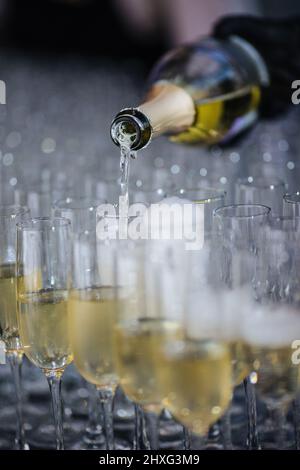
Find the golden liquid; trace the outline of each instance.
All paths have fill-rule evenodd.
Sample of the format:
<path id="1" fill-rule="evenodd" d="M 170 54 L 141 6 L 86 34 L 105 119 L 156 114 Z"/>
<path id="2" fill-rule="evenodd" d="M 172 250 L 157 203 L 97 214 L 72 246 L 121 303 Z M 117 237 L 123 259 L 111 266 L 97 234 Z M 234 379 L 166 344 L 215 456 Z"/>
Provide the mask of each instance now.
<path id="1" fill-rule="evenodd" d="M 250 363 L 248 361 L 248 354 L 246 346 L 243 342 L 239 341 L 233 341 L 229 343 L 229 347 L 231 355 L 232 360 L 233 380 L 233 385 L 238 385 L 248 376 L 251 371 Z"/>
<path id="2" fill-rule="evenodd" d="M 6 350 L 9 351 L 20 349 L 19 333 L 17 319 L 16 289 L 15 266 L 14 264 L 8 264 L 0 266 L 0 330 L 1 338 L 5 342 Z"/>
<path id="3" fill-rule="evenodd" d="M 226 137 L 238 122 L 238 120 L 244 119 L 249 113 L 257 110 L 260 100 L 261 93 L 259 87 L 253 86 L 214 98 L 203 100 L 195 104 L 196 112 L 196 117 L 194 123 L 190 128 L 171 137 L 172 142 L 191 143 L 204 142 L 208 144 L 212 144 L 220 141 Z"/>
<path id="4" fill-rule="evenodd" d="M 69 302 L 69 321 L 71 337 L 72 350 L 75 364 L 79 372 L 87 381 L 92 383 L 99 387 L 115 388 L 118 383 L 115 364 L 115 353 L 113 333 L 117 312 L 117 303 L 114 289 L 110 287 L 104 287 L 84 290 L 72 290 Z"/>
<path id="5" fill-rule="evenodd" d="M 171 343 L 165 347 L 157 358 L 158 363 L 158 388 L 160 396 L 164 396 L 164 404 L 176 418 L 194 432 L 202 435 L 206 434 L 211 424 L 218 420 L 228 407 L 232 397 L 232 376 L 231 355 L 227 346 L 210 340 L 185 340 Z"/>
<path id="6" fill-rule="evenodd" d="M 169 341 L 177 339 L 180 334 L 178 325 L 174 323 L 165 321 L 159 319 L 141 318 L 137 320 L 117 325 L 116 332 L 117 368 L 121 384 L 125 392 L 130 399 L 137 402 L 147 409 L 153 411 L 159 412 L 162 408 L 162 400 L 164 396 L 158 386 L 156 370 L 157 368 L 157 355 L 165 341 Z"/>
<path id="7" fill-rule="evenodd" d="M 258 392 L 266 401 L 275 402 L 288 405 L 295 397 L 300 388 L 300 366 L 292 363 L 292 357 L 293 349 L 289 346 L 273 348 L 271 347 L 258 347 L 252 345 L 248 347 L 249 358 L 252 362 L 252 369 L 257 372 L 257 382 L 256 387 Z"/>
<path id="8" fill-rule="evenodd" d="M 18 294 L 18 317 L 20 332 L 20 337 L 24 351 L 29 360 L 35 364 L 36 366 L 45 370 L 62 370 L 72 361 L 72 357 L 68 331 L 68 295 L 67 291 L 61 290 L 45 290 L 38 293 L 28 294 Z"/>

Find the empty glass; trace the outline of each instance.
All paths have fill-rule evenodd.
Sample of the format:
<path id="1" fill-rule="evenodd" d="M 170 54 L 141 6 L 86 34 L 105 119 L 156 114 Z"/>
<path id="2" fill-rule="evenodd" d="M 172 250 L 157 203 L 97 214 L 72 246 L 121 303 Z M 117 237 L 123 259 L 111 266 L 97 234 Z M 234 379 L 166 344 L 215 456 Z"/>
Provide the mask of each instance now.
<path id="1" fill-rule="evenodd" d="M 283 212 L 283 197 L 286 191 L 286 184 L 281 180 L 277 178 L 253 177 L 247 177 L 249 178 L 238 179 L 238 180 L 235 186 L 236 192 L 235 199 L 236 203 L 243 204 L 263 204 L 271 208 L 273 216 L 281 216 Z"/>
<path id="2" fill-rule="evenodd" d="M 212 235 L 212 226 L 213 214 L 216 209 L 220 207 L 224 206 L 226 197 L 226 192 L 220 189 L 208 188 L 196 188 L 192 189 L 186 188 L 181 188 L 175 191 L 173 195 L 193 202 L 203 206 L 204 216 L 204 230 L 205 240 L 210 240 Z"/>
<path id="3" fill-rule="evenodd" d="M 225 206 L 218 209 L 214 212 L 214 237 L 213 244 L 214 248 L 213 257 L 215 266 L 219 266 L 219 271 L 217 271 L 221 285 L 230 289 L 242 289 L 251 287 L 253 277 L 255 272 L 257 252 L 262 241 L 261 238 L 262 229 L 268 222 L 271 209 L 263 205 L 253 204 L 236 204 L 238 205 Z M 248 432 L 247 445 L 249 449 L 256 448 L 259 446 L 258 442 L 256 420 L 256 406 L 255 393 L 250 376 L 244 381 L 247 405 L 248 417 Z M 242 314 L 242 309 L 248 306 L 244 303 L 238 304 Z"/>
<path id="4" fill-rule="evenodd" d="M 136 427 L 134 447 L 138 450 L 143 440 L 146 447 L 158 449 L 158 436 L 157 432 L 158 418 L 154 413 L 159 413 L 162 408 L 161 401 L 157 395 L 153 374 L 153 359 L 150 353 L 151 334 L 149 324 L 152 315 L 147 315 L 147 308 L 151 309 L 153 302 L 149 306 L 146 300 L 145 283 L 145 254 L 143 242 L 136 243 L 124 240 L 117 242 L 115 256 L 115 279 L 118 286 L 117 295 L 118 300 L 117 319 L 114 333 L 116 349 L 116 366 L 121 386 L 129 399 L 136 403 L 135 409 L 136 417 Z M 145 431 L 144 421 L 145 416 L 139 406 L 153 414 L 150 422 L 151 434 L 144 437 Z"/>

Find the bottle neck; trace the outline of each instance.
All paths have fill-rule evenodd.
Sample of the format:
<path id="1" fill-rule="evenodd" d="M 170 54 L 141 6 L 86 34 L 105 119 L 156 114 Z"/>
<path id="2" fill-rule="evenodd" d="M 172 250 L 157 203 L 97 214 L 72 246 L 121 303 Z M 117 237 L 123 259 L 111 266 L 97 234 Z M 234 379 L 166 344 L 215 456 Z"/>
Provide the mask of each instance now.
<path id="1" fill-rule="evenodd" d="M 120 147 L 125 146 L 131 150 L 138 150 L 145 147 L 150 142 L 152 135 L 152 130 L 150 122 L 146 115 L 145 115 L 136 108 L 125 108 L 118 113 L 112 121 L 110 131 L 113 142 Z"/>
<path id="2" fill-rule="evenodd" d="M 117 114 L 111 125 L 111 135 L 114 142 L 120 146 L 120 141 L 118 137 L 120 131 L 131 136 L 131 150 L 137 150 L 143 148 L 149 143 L 152 137 L 167 133 L 177 133 L 191 126 L 195 119 L 195 109 L 193 101 L 189 94 L 183 88 L 167 82 L 161 81 L 153 85 L 146 97 L 146 101 L 137 108 L 128 108 L 121 111 Z"/>

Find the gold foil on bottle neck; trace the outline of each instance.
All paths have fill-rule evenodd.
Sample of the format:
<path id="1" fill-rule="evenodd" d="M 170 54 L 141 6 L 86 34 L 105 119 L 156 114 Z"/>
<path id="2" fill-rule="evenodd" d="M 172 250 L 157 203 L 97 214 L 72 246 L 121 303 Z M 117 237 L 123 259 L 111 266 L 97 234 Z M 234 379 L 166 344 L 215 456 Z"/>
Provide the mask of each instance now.
<path id="1" fill-rule="evenodd" d="M 191 126 L 195 119 L 195 109 L 193 101 L 190 95 L 181 87 L 165 81 L 160 81 L 153 85 L 147 94 L 145 102 L 139 106 L 138 110 L 146 115 L 150 122 L 154 135 L 158 135 L 166 133 L 177 133 Z"/>

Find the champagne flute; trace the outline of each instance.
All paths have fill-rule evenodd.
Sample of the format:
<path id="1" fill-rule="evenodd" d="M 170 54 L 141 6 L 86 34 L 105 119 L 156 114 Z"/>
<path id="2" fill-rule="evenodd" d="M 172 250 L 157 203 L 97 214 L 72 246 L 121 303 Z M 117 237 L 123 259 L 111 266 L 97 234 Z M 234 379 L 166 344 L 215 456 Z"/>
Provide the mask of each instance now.
<path id="1" fill-rule="evenodd" d="M 21 368 L 23 353 L 20 341 L 17 320 L 16 287 L 16 273 L 15 271 L 16 257 L 15 245 L 16 241 L 16 224 L 29 217 L 29 210 L 21 206 L 8 205 L 6 206 L 0 206 L 0 235 L 1 239 L 0 244 L 0 327 L 1 339 L 5 342 L 6 356 L 12 372 L 17 402 L 16 405 L 17 421 L 15 443 L 16 449 L 29 449 L 28 445 L 25 441 L 25 437 L 22 414 L 21 379 Z"/>
<path id="2" fill-rule="evenodd" d="M 250 288 L 254 275 L 257 252 L 261 242 L 260 236 L 261 230 L 268 222 L 270 215 L 270 208 L 266 206 L 257 204 L 235 204 L 237 205 L 226 206 L 216 209 L 214 213 L 214 252 L 215 266 L 220 265 L 219 274 L 221 283 L 225 287 L 231 289 Z M 256 379 L 256 374 L 250 374 L 244 381 L 248 419 L 248 428 L 247 445 L 249 449 L 254 449 L 259 448 L 257 431 L 256 406 L 255 390 L 252 381 L 255 383 Z M 248 304 L 243 303 L 244 307 Z"/>
<path id="3" fill-rule="evenodd" d="M 298 191 L 292 194 L 288 194 L 284 195 L 284 202 L 283 200 L 284 208 L 284 215 L 286 216 L 299 217 L 300 215 L 300 192 Z"/>
<path id="4" fill-rule="evenodd" d="M 232 369 L 229 345 L 222 338 L 221 298 L 211 283 L 210 256 L 207 247 L 197 251 L 185 252 L 180 263 L 174 263 L 176 258 L 168 246 L 164 256 L 160 256 L 165 272 L 160 282 L 164 286 L 161 291 L 162 295 L 162 316 L 168 324 L 176 322 L 177 330 L 176 335 L 169 335 L 155 345 L 154 356 L 156 360 L 155 376 L 160 394 L 164 397 L 163 404 L 171 411 L 173 415 L 191 431 L 204 438 L 210 426 L 216 422 L 228 408 L 232 397 Z M 170 275 L 178 286 L 182 285 L 179 307 L 176 311 L 170 301 L 169 297 Z"/>
<path id="5" fill-rule="evenodd" d="M 68 196 L 67 198 L 56 200 L 52 206 L 52 215 L 58 217 L 64 217 L 70 220 L 71 224 L 72 238 L 72 249 L 75 249 L 77 234 L 85 229 L 87 230 L 96 231 L 96 212 L 97 208 L 104 200 L 93 199 L 89 197 L 74 197 Z M 88 424 L 85 431 L 84 442 L 91 448 L 99 448 L 103 443 L 103 433 L 99 418 L 97 409 L 98 395 L 92 384 L 90 384 L 89 391 L 89 405 Z"/>
<path id="6" fill-rule="evenodd" d="M 59 218 L 35 218 L 17 225 L 17 298 L 18 308 L 17 312 L 21 343 L 25 354 L 31 362 L 43 371 L 47 379 L 51 393 L 56 435 L 56 450 L 64 450 L 63 425 L 63 416 L 61 392 L 61 378 L 66 367 L 72 360 L 68 328 L 68 312 L 67 308 L 70 284 L 70 223 L 67 219 Z"/>
<path id="7" fill-rule="evenodd" d="M 152 347 L 155 338 L 168 333 L 164 330 L 164 326 L 160 321 L 160 316 L 156 299 L 155 283 L 160 281 L 156 273 L 148 263 L 149 272 L 146 272 L 146 249 L 148 243 L 119 242 L 116 251 L 116 283 L 118 287 L 118 319 L 115 329 L 116 353 L 116 365 L 121 385 L 129 399 L 138 404 L 136 410 L 137 427 L 136 432 L 136 446 L 141 438 L 140 433 L 145 434 L 143 423 L 145 418 L 147 422 L 148 432 L 144 437 L 146 445 L 154 449 L 158 449 L 158 415 L 163 409 L 162 398 L 158 393 L 154 377 L 154 359 Z M 154 294 L 149 299 L 149 290 Z M 140 406 L 147 414 L 142 413 Z"/>
<path id="8" fill-rule="evenodd" d="M 118 383 L 118 379 L 115 368 L 114 354 L 113 330 L 116 314 L 116 289 L 113 279 L 113 259 L 111 251 L 105 245 L 99 246 L 96 231 L 83 230 L 83 232 L 74 234 L 73 251 L 73 270 L 72 289 L 69 304 L 69 326 L 71 334 L 71 342 L 75 365 L 79 372 L 87 381 L 96 386 L 103 409 L 104 425 L 106 448 L 110 450 L 114 449 L 113 418 L 112 411 L 114 392 Z"/>

